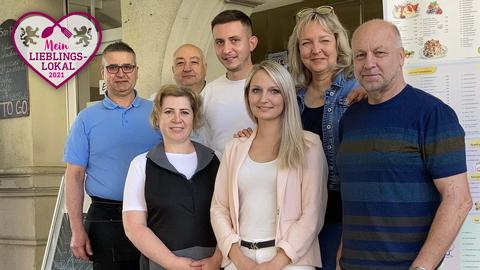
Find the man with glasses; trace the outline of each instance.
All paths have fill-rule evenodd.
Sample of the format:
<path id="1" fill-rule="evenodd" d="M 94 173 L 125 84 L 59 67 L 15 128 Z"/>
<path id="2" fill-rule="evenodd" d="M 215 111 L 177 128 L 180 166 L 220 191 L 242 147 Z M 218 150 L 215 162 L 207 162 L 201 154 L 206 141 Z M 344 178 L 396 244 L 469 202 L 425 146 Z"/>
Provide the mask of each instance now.
<path id="1" fill-rule="evenodd" d="M 134 50 L 122 41 L 110 45 L 105 48 L 102 59 L 103 68 L 101 73 L 107 87 L 106 95 L 103 101 L 81 111 L 74 122 L 65 146 L 64 160 L 67 164 L 65 177 L 66 185 L 66 203 L 72 234 L 71 249 L 75 257 L 84 260 L 93 260 L 93 270 L 108 269 L 139 269 L 139 253 L 125 235 L 122 223 L 122 205 L 124 185 L 130 162 L 137 155 L 147 151 L 161 140 L 161 135 L 150 126 L 149 117 L 153 103 L 139 97 L 134 88 L 138 74 Z M 83 216 L 84 189 L 92 200 L 84 225 Z"/>
<path id="2" fill-rule="evenodd" d="M 189 88 L 201 95 L 201 93 L 206 84 L 205 78 L 206 76 L 207 67 L 202 50 L 196 46 L 192 44 L 184 44 L 178 47 L 173 56 L 172 70 L 176 84 L 185 87 Z"/>

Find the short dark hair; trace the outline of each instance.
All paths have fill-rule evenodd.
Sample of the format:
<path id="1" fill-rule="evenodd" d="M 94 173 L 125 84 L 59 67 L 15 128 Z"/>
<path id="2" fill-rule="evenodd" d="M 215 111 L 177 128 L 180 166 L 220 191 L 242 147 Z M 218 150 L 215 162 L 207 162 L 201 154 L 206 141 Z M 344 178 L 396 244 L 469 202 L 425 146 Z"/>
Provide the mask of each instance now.
<path id="1" fill-rule="evenodd" d="M 245 26 L 252 32 L 252 23 L 250 17 L 241 11 L 237 10 L 225 10 L 217 15 L 212 21 L 211 23 L 211 27 L 212 31 L 214 27 L 215 26 L 219 24 L 223 24 L 236 21 L 240 21 L 241 24 Z"/>
<path id="2" fill-rule="evenodd" d="M 135 55 L 135 53 L 133 49 L 126 43 L 121 41 L 118 41 L 108 45 L 104 50 L 103 53 L 104 54 L 108 52 L 127 52 L 131 53 Z"/>
<path id="3" fill-rule="evenodd" d="M 109 52 L 127 52 L 133 54 L 135 63 L 136 61 L 136 55 L 133 49 L 126 43 L 121 41 L 117 41 L 108 45 L 103 51 L 102 58 L 102 63 L 106 63 L 104 61 L 105 58 L 103 57 Z"/>

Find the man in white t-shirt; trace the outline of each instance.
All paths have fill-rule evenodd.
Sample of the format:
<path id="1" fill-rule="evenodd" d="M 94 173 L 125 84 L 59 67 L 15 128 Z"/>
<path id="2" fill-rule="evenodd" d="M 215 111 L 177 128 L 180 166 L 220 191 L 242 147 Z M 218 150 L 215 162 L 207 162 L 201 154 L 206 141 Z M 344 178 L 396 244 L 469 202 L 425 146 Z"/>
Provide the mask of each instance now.
<path id="1" fill-rule="evenodd" d="M 244 92 L 245 80 L 249 71 L 252 67 L 251 53 L 255 48 L 257 44 L 257 37 L 252 35 L 252 24 L 250 18 L 242 12 L 237 10 L 225 10 L 216 16 L 211 23 L 214 40 L 214 46 L 217 57 L 222 64 L 227 70 L 226 74 L 207 84 L 203 91 L 205 120 L 204 129 L 204 134 L 207 145 L 213 149 L 219 154 L 223 154 L 225 143 L 232 138 L 234 133 L 242 129 L 255 126 L 254 122 L 250 118 L 245 107 L 244 98 Z"/>

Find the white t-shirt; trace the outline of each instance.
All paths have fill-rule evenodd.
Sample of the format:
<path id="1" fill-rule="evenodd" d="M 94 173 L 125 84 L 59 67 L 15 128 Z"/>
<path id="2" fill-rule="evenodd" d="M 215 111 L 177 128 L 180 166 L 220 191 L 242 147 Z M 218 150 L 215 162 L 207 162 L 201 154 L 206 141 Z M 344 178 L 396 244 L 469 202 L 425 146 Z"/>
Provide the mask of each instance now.
<path id="1" fill-rule="evenodd" d="M 277 202 L 277 173 L 278 169 L 277 160 L 262 163 L 253 161 L 247 154 L 247 157 L 241 166 L 238 173 L 239 205 L 239 227 L 240 237 L 248 241 L 261 241 L 274 239 L 276 234 Z"/>
<path id="2" fill-rule="evenodd" d="M 145 182 L 146 176 L 145 172 L 147 159 L 146 156 L 148 152 L 146 152 L 135 157 L 130 164 L 125 183 L 123 203 L 123 212 L 128 211 L 147 211 L 147 208 L 145 198 Z M 197 164 L 198 162 L 196 152 L 188 154 L 166 153 L 168 161 L 174 166 L 176 170 L 184 175 L 189 180 L 194 174 L 197 168 Z"/>
<path id="3" fill-rule="evenodd" d="M 248 115 L 244 99 L 244 92 L 245 80 L 232 81 L 226 78 L 226 74 L 207 84 L 203 90 L 204 112 L 205 121 L 204 125 L 203 134 L 207 145 L 218 153 L 223 154 L 226 142 L 233 138 L 233 134 L 240 130 L 250 127 L 254 128 L 256 125 Z"/>

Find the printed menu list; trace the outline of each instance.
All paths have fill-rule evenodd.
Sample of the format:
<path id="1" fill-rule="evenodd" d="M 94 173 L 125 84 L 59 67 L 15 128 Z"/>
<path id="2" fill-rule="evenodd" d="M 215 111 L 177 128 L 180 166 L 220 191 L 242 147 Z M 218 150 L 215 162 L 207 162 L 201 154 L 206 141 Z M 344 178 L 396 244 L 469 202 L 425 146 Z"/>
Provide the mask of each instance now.
<path id="1" fill-rule="evenodd" d="M 404 68 L 405 77 L 408 83 L 429 93 L 439 98 L 454 109 L 466 134 L 465 142 L 466 146 L 467 173 L 474 205 L 467 217 L 457 237 L 446 254 L 440 270 L 480 269 L 480 94 L 480 0 L 383 0 L 383 6 L 385 19 L 395 24 L 399 29 L 407 57 Z"/>
<path id="2" fill-rule="evenodd" d="M 467 172 L 471 194 L 474 204 L 473 208 L 467 217 L 458 236 L 446 254 L 445 259 L 440 269 L 445 270 L 474 269 L 480 269 L 480 152 L 480 60 L 450 61 L 433 65 L 407 65 L 403 72 L 408 83 L 429 93 L 439 98 L 454 109 L 466 134 L 466 148 Z"/>
<path id="3" fill-rule="evenodd" d="M 405 77 L 408 83 L 437 97 L 449 105 L 455 110 L 460 122 L 466 133 L 467 137 L 480 138 L 480 60 L 476 61 L 447 63 L 438 63 L 435 65 L 421 66 L 423 65 L 409 65 L 404 69 Z"/>
<path id="4" fill-rule="evenodd" d="M 480 23 L 480 1 L 476 0 L 439 0 L 435 1 L 421 0 L 416 1 L 394 0 L 384 1 L 384 18 L 394 23 L 399 29 L 408 60 L 410 63 L 419 62 L 428 62 L 440 60 L 456 59 L 477 57 L 480 58 L 480 30 L 478 26 Z"/>

